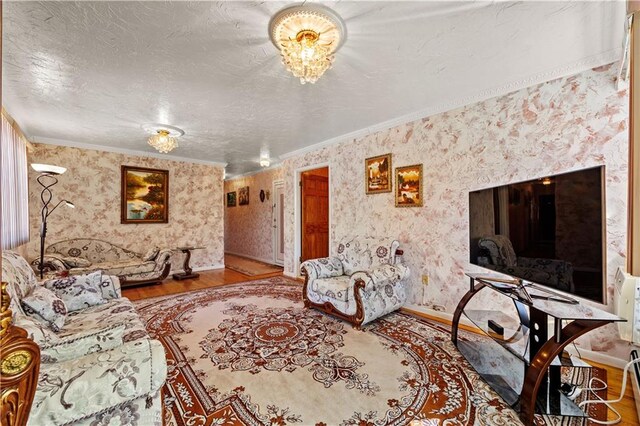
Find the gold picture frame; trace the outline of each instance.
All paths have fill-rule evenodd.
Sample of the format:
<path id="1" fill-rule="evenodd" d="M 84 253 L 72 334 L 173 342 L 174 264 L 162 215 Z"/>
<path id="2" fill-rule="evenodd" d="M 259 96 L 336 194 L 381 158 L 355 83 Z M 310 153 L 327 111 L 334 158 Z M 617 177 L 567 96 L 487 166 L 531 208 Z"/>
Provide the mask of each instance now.
<path id="1" fill-rule="evenodd" d="M 396 207 L 423 207 L 423 165 L 421 164 L 407 166 L 397 167 L 395 172 L 396 184 L 394 197 Z"/>
<path id="2" fill-rule="evenodd" d="M 365 188 L 366 194 L 371 194 L 391 192 L 392 190 L 392 153 L 376 156 L 365 159 Z"/>
<path id="3" fill-rule="evenodd" d="M 169 170 L 163 170 L 121 165 L 121 224 L 140 223 L 168 223 L 169 207 Z"/>

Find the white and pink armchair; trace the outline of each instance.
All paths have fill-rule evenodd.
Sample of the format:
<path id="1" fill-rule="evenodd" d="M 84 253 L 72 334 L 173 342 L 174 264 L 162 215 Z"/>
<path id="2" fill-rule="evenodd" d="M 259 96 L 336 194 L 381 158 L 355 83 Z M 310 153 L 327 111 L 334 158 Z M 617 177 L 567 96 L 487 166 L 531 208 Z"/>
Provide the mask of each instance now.
<path id="1" fill-rule="evenodd" d="M 348 321 L 358 328 L 380 317 L 398 309 L 407 301 L 407 279 L 410 270 L 399 261 L 403 253 L 396 239 L 350 238 L 344 240 L 338 245 L 336 256 L 305 261 L 301 266 L 306 277 L 303 289 L 303 298 L 305 306 L 314 308 Z"/>

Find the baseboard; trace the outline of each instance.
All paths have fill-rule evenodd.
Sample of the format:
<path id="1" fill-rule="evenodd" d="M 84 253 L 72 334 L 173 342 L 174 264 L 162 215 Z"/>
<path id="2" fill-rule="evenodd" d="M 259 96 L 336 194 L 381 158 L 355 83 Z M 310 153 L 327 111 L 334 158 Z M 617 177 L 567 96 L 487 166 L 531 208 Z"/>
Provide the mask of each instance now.
<path id="1" fill-rule="evenodd" d="M 597 352 L 585 349 L 580 349 L 576 350 L 574 346 L 572 345 L 567 346 L 567 351 L 573 355 L 601 364 L 621 369 L 624 368 L 628 361 L 611 356 L 601 352 Z M 410 304 L 403 307 L 402 310 L 409 312 L 414 312 L 419 314 L 423 314 L 437 321 L 448 324 L 451 324 L 454 315 L 448 312 L 437 311 L 423 306 Z M 469 320 L 464 315 L 461 319 L 461 324 L 474 328 L 478 328 Z"/>
<path id="2" fill-rule="evenodd" d="M 283 271 L 283 276 L 285 276 L 294 279 L 298 280 L 302 277 L 297 275 L 296 274 L 287 272 L 288 271 Z"/>
<path id="3" fill-rule="evenodd" d="M 224 262 L 223 264 L 217 264 L 206 266 L 198 267 L 194 267 L 193 266 L 192 271 L 197 272 L 199 272 L 211 270 L 221 269 L 225 268 Z M 170 274 L 173 274 L 184 273 L 184 269 L 182 267 L 181 269 L 171 270 Z"/>
<path id="4" fill-rule="evenodd" d="M 273 262 L 273 259 L 267 259 L 254 256 L 247 255 L 245 254 L 228 251 L 225 251 L 225 254 L 229 254 L 254 260 L 271 265 L 277 266 L 281 266 L 283 265 L 278 265 Z"/>

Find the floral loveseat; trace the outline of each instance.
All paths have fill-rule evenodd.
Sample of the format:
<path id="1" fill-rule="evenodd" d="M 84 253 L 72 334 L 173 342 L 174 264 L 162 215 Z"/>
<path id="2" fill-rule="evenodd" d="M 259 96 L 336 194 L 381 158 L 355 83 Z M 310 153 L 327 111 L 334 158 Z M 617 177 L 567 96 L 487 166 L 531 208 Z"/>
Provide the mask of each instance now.
<path id="1" fill-rule="evenodd" d="M 162 421 L 161 388 L 166 378 L 167 370 L 165 353 L 160 341 L 150 339 L 132 303 L 121 296 L 118 277 L 97 274 L 101 295 L 94 295 L 104 299 L 101 304 L 68 313 L 61 329 L 57 333 L 27 310 L 24 303 L 43 284 L 38 282 L 32 269 L 22 257 L 11 251 L 2 251 L 2 279 L 7 285 L 14 325 L 25 330 L 41 349 L 41 361 L 38 381 L 28 423 L 32 425 L 104 425 L 108 424 L 147 425 L 160 425 Z"/>
<path id="2" fill-rule="evenodd" d="M 120 278 L 122 287 L 133 285 L 149 283 L 159 283 L 167 277 L 170 271 L 171 250 L 154 248 L 147 253 L 142 255 L 101 240 L 95 239 L 76 238 L 57 242 L 48 246 L 45 251 L 44 264 L 46 270 L 68 270 L 70 275 L 82 275 L 98 270 L 102 270 L 104 274 L 115 275 Z M 34 269 L 38 270 L 39 258 L 32 262 Z"/>
<path id="3" fill-rule="evenodd" d="M 398 309 L 406 302 L 407 296 L 406 280 L 409 275 L 409 269 L 396 260 L 402 253 L 398 241 L 391 239 L 361 238 L 347 238 L 338 245 L 336 256 L 305 261 L 301 266 L 306 276 L 303 292 L 305 306 L 315 308 L 349 321 L 357 328 L 379 317 Z"/>

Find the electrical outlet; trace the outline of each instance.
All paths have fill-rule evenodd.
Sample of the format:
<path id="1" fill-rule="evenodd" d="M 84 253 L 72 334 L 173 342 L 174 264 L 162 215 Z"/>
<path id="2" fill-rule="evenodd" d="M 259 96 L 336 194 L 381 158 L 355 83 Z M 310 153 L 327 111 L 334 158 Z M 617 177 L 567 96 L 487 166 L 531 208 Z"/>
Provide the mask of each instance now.
<path id="1" fill-rule="evenodd" d="M 429 276 L 427 275 L 422 275 L 422 284 L 426 286 L 427 284 L 428 286 L 429 280 Z"/>

